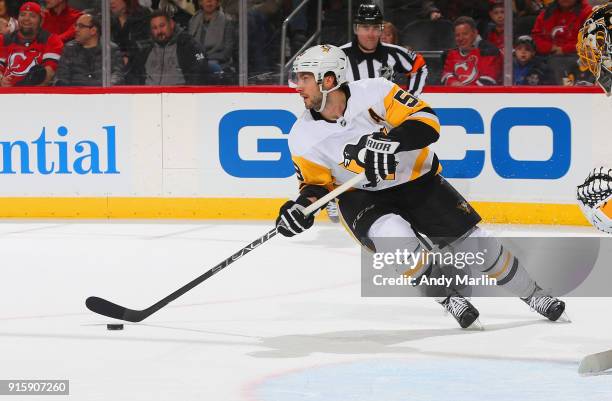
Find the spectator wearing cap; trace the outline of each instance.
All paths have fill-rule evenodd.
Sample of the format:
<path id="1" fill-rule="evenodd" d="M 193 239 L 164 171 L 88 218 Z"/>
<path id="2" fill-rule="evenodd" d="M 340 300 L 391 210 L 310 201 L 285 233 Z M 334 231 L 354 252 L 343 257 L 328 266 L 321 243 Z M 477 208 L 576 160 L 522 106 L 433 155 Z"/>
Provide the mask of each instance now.
<path id="1" fill-rule="evenodd" d="M 74 25 L 79 17 L 82 13 L 82 11 L 73 8 L 68 5 L 67 0 L 45 0 L 46 9 L 43 13 L 43 23 L 42 28 L 51 33 L 57 34 L 64 43 L 65 43 L 73 39 L 75 35 L 75 30 Z"/>
<path id="2" fill-rule="evenodd" d="M 353 81 L 368 78 L 384 77 L 396 83 L 402 84 L 407 81 L 408 92 L 418 97 L 424 88 L 428 71 L 424 58 L 419 54 L 413 51 L 409 51 L 400 46 L 381 42 L 381 38 L 383 30 L 383 16 L 378 6 L 370 3 L 360 5 L 354 20 L 355 24 L 353 28 L 354 36 L 353 41 L 340 46 L 347 56 L 349 61 L 346 76 L 348 81 Z"/>
<path id="3" fill-rule="evenodd" d="M 182 85 L 197 85 L 209 83 L 208 65 L 201 47 L 189 33 L 176 28 L 176 24 L 169 14 L 158 9 L 152 15 L 150 23 L 151 41 L 138 52 L 130 62 L 127 80 L 130 84 L 163 86 Z"/>
<path id="4" fill-rule="evenodd" d="M 546 84 L 546 68 L 545 63 L 536 57 L 536 47 L 532 38 L 528 34 L 520 37 L 515 41 L 514 50 L 513 73 L 513 85 L 525 85 L 534 86 Z"/>
<path id="5" fill-rule="evenodd" d="M 457 48 L 447 51 L 445 59 L 441 81 L 443 85 L 451 86 L 496 85 L 500 83 L 502 70 L 502 59 L 500 51 L 491 43 L 481 38 L 476 27 L 476 23 L 471 17 L 463 16 L 457 19 L 454 24 L 455 39 Z"/>
<path id="6" fill-rule="evenodd" d="M 503 1 L 497 0 L 489 1 L 489 17 L 491 21 L 487 27 L 488 32 L 485 36 L 485 39 L 494 45 L 503 53 L 504 47 L 504 26 L 505 18 L 504 5 Z"/>
<path id="7" fill-rule="evenodd" d="M 540 12 L 533 27 L 532 36 L 535 42 L 538 54 L 548 56 L 553 80 L 557 84 L 562 84 L 562 78 L 566 70 L 575 64 L 577 58 L 576 51 L 577 35 L 584 22 L 591 12 L 592 8 L 587 0 L 555 0 L 552 4 Z"/>
<path id="8" fill-rule="evenodd" d="M 75 24 L 76 31 L 74 40 L 69 42 L 65 45 L 63 54 L 59 62 L 56 77 L 56 85 L 61 86 L 102 86 L 102 48 L 100 43 L 101 27 L 100 17 L 92 12 L 88 11 L 80 16 Z M 111 42 L 111 85 L 121 84 L 123 80 L 123 72 L 124 68 L 118 46 Z"/>
<path id="9" fill-rule="evenodd" d="M 60 59 L 63 47 L 63 43 L 58 36 L 42 29 L 42 12 L 39 3 L 26 2 L 19 9 L 18 21 L 19 27 L 17 31 L 7 35 L 0 35 L 0 86 L 37 86 L 48 85 L 54 77 L 58 61 Z"/>

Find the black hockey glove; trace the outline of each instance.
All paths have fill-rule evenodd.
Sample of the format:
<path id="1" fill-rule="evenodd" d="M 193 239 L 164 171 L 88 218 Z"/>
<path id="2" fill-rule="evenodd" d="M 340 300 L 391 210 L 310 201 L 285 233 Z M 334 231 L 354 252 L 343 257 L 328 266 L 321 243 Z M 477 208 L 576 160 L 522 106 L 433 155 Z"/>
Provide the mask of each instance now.
<path id="1" fill-rule="evenodd" d="M 36 86 L 42 84 L 46 78 L 47 74 L 46 69 L 41 65 L 33 65 L 30 69 L 24 78 L 14 86 Z"/>
<path id="2" fill-rule="evenodd" d="M 371 187 L 375 187 L 380 180 L 384 180 L 388 175 L 395 174 L 396 168 L 396 162 L 394 153 L 396 152 L 400 144 L 399 142 L 393 140 L 392 137 L 387 136 L 380 132 L 376 132 L 368 136 L 365 147 L 365 161 L 364 159 L 366 177 L 369 182 L 366 186 Z"/>
<path id="3" fill-rule="evenodd" d="M 303 210 L 309 205 L 309 201 L 304 197 L 300 196 L 296 201 L 289 200 L 280 208 L 278 217 L 276 220 L 276 227 L 278 232 L 284 236 L 291 237 L 304 231 L 312 226 L 314 222 L 314 213 L 307 216 L 304 215 Z"/>

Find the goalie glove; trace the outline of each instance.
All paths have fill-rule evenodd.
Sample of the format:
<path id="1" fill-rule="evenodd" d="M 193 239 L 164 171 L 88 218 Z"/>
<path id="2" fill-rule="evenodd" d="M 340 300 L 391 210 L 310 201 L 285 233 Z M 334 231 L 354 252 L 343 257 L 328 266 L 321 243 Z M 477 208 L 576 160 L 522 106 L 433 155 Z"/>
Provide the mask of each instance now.
<path id="1" fill-rule="evenodd" d="M 306 197 L 301 196 L 295 201 L 291 200 L 282 205 L 279 211 L 279 215 L 276 221 L 276 228 L 279 233 L 286 237 L 291 237 L 304 231 L 311 227 L 314 222 L 314 213 L 307 216 L 303 213 L 304 209 L 310 203 Z"/>
<path id="2" fill-rule="evenodd" d="M 584 183 L 577 188 L 577 200 L 582 211 L 592 225 L 601 231 L 612 234 L 612 169 L 608 169 L 601 167 L 593 170 L 586 179 Z"/>
<path id="3" fill-rule="evenodd" d="M 368 137 L 366 141 L 364 162 L 365 170 L 365 175 L 369 182 L 366 186 L 371 187 L 375 187 L 380 180 L 386 179 L 388 175 L 393 175 L 396 171 L 396 164 L 395 153 L 400 145 L 399 141 L 394 141 L 391 136 L 387 136 L 380 132 L 375 132 Z"/>

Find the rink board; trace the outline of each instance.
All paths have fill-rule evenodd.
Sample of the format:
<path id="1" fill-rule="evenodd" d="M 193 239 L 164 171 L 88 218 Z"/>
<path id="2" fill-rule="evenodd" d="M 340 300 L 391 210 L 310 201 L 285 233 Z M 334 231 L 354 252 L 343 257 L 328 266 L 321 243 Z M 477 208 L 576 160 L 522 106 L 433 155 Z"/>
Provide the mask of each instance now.
<path id="1" fill-rule="evenodd" d="M 149 88 L 141 93 L 127 93 L 123 90 L 94 91 L 90 93 L 30 94 L 4 94 L 5 115 L 0 143 L 0 214 L 5 217 L 272 219 L 285 198 L 294 197 L 297 187 L 287 145 L 287 133 L 303 109 L 300 98 L 286 89 L 260 89 L 220 88 L 191 93 L 175 90 L 169 93 Z M 575 203 L 575 189 L 592 167 L 608 160 L 610 150 L 604 139 L 605 116 L 612 106 L 606 97 L 592 91 L 564 93 L 519 93 L 515 90 L 484 93 L 427 93 L 422 97 L 434 106 L 442 122 L 441 140 L 433 146 L 443 163 L 443 173 L 474 204 L 487 221 L 503 223 L 586 224 Z"/>

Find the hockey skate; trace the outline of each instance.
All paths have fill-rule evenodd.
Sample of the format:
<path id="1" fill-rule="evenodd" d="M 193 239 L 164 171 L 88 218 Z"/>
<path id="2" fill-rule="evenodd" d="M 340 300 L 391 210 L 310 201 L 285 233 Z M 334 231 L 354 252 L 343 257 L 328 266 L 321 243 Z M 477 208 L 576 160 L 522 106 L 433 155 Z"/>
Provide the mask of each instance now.
<path id="1" fill-rule="evenodd" d="M 549 295 L 537 285 L 534 292 L 530 297 L 524 298 L 520 298 L 533 310 L 552 321 L 556 321 L 564 314 L 565 306 L 564 302 L 556 298 Z M 569 321 L 569 318 L 565 317 L 565 320 Z"/>
<path id="2" fill-rule="evenodd" d="M 339 219 L 338 210 L 336 202 L 332 200 L 332 201 L 328 202 L 326 208 L 329 219 L 334 223 L 338 223 Z"/>
<path id="3" fill-rule="evenodd" d="M 477 321 L 479 314 L 478 310 L 465 298 L 456 292 L 448 296 L 441 301 L 437 299 L 437 302 L 445 308 L 456 320 L 463 329 L 467 328 Z M 477 322 L 477 328 L 482 329 L 481 325 Z"/>

